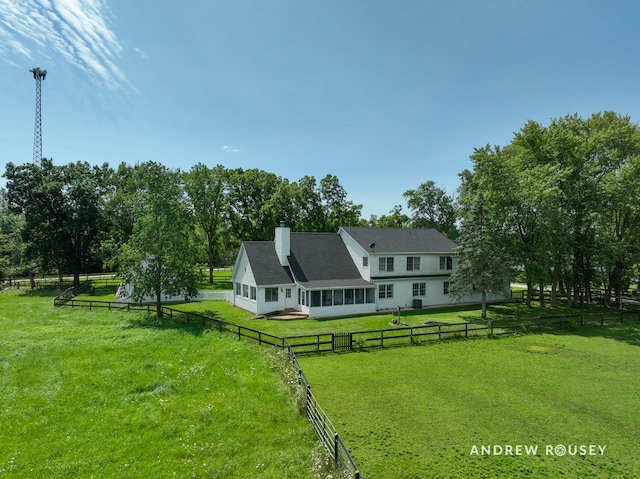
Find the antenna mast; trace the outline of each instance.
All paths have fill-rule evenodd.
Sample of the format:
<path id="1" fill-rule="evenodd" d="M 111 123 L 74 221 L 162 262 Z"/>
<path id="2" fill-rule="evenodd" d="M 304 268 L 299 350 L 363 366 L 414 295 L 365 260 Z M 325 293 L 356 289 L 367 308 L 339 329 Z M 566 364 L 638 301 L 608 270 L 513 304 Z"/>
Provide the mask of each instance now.
<path id="1" fill-rule="evenodd" d="M 30 70 L 36 82 L 36 107 L 35 120 L 34 135 L 33 158 L 34 163 L 42 161 L 42 139 L 41 104 L 41 81 L 45 79 L 47 71 L 37 67 Z"/>

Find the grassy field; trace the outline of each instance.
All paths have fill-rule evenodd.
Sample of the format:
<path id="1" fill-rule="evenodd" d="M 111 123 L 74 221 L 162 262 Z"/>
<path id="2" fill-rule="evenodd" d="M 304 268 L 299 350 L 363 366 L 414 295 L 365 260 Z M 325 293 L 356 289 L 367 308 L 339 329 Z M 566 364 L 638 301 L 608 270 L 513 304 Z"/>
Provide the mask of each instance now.
<path id="1" fill-rule="evenodd" d="M 421 346 L 355 353 L 300 357 L 300 361 L 316 395 L 349 448 L 364 477 L 380 479 L 519 477 L 620 478 L 640 477 L 640 452 L 637 447 L 640 434 L 639 396 L 640 386 L 640 326 L 613 325 L 605 328 L 589 328 L 570 334 L 543 334 L 468 341 L 434 342 Z M 538 447 L 536 454 L 515 455 L 516 445 Z M 482 446 L 491 446 L 491 454 L 483 453 Z M 511 446 L 514 454 L 505 454 L 506 446 Z"/>
<path id="2" fill-rule="evenodd" d="M 290 393 L 262 350 L 231 336 L 171 322 L 157 322 L 151 315 L 52 307 L 53 293 L 0 292 L 0 477 L 101 478 L 199 477 L 214 478 L 312 478 L 311 452 L 318 441 L 306 418 L 295 410 Z"/>
<path id="3" fill-rule="evenodd" d="M 176 304 L 176 309 L 200 312 L 207 315 L 247 327 L 283 337 L 310 334 L 318 334 L 336 332 L 350 332 L 395 328 L 390 324 L 396 313 L 391 311 L 372 314 L 338 318 L 290 320 L 269 320 L 252 318 L 251 314 L 222 301 L 207 301 Z M 401 321 L 410 326 L 420 326 L 426 322 L 455 323 L 481 321 L 480 305 L 464 305 L 451 307 L 401 311 Z M 488 317 L 492 319 L 508 317 L 524 317 L 566 314 L 575 314 L 576 310 L 541 308 L 535 306 L 528 308 L 522 303 L 493 304 L 488 306 Z M 587 309 L 580 310 L 585 313 L 590 312 L 608 311 L 599 306 L 593 305 Z"/>
<path id="4" fill-rule="evenodd" d="M 390 323 L 396 315 L 396 311 L 388 311 L 373 314 L 336 318 L 289 320 L 270 320 L 255 317 L 250 313 L 223 301 L 205 301 L 201 302 L 190 302 L 167 305 L 173 308 L 185 311 L 199 312 L 205 315 L 278 336 L 287 337 L 310 334 L 317 334 L 377 330 L 395 328 Z M 446 307 L 415 310 L 410 309 L 401 311 L 401 321 L 409 326 L 419 326 L 428 322 L 453 323 L 481 321 L 480 305 L 461 305 Z M 521 302 L 488 305 L 488 318 L 493 319 L 508 317 L 523 317 L 556 315 L 565 313 L 572 314 L 577 311 L 563 308 L 540 308 L 537 303 L 529 308 Z M 76 299 L 114 301 L 117 284 L 108 286 L 96 287 L 92 295 L 86 294 L 79 295 Z M 599 312 L 604 308 L 591 304 L 588 309 L 580 310 L 584 312 Z"/>

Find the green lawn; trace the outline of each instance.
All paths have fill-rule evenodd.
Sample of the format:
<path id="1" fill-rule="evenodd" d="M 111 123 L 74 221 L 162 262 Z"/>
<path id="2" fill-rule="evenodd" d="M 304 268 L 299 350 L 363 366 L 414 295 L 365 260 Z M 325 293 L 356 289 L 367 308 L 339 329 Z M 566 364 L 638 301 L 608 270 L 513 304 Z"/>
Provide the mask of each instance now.
<path id="1" fill-rule="evenodd" d="M 380 312 L 375 314 L 325 319 L 279 320 L 253 319 L 252 315 L 223 301 L 206 301 L 200 302 L 182 303 L 170 306 L 180 310 L 200 312 L 210 316 L 247 327 L 283 337 L 288 337 L 307 334 L 319 334 L 335 332 L 349 332 L 375 330 L 395 328 L 390 323 L 395 315 L 395 311 Z M 410 326 L 419 326 L 426 322 L 459 323 L 467 321 L 481 321 L 480 305 L 466 305 L 441 308 L 433 308 L 418 310 L 401 310 L 401 321 Z M 507 317 L 524 317 L 565 314 L 575 314 L 576 310 L 541 308 L 534 306 L 528 309 L 522 302 L 488 305 L 488 317 L 493 319 Z M 600 307 L 594 306 L 587 310 L 583 308 L 582 312 L 594 312 L 604 310 Z"/>
<path id="2" fill-rule="evenodd" d="M 0 477 L 101 478 L 199 477 L 214 478 L 312 478 L 311 457 L 317 439 L 305 416 L 296 411 L 290 393 L 262 350 L 228 335 L 168 321 L 159 322 L 146 314 L 87 310 L 79 308 L 52 308 L 53 293 L 0 292 Z"/>
<path id="3" fill-rule="evenodd" d="M 507 478 L 534 477 L 609 478 L 640 477 L 640 453 L 637 446 L 640 433 L 639 397 L 640 385 L 640 325 L 612 325 L 604 328 L 588 328 L 572 334 L 545 334 L 450 342 L 433 342 L 422 346 L 318 356 L 304 356 L 299 359 L 317 397 L 337 428 L 364 476 L 378 479 L 413 478 L 503 477 Z M 523 445 L 539 447 L 536 455 L 482 455 L 482 446 L 500 447 Z M 574 446 L 607 446 L 603 454 L 596 447 L 595 454 L 556 455 L 558 444 L 572 451 Z M 548 445 L 555 454 L 546 454 Z"/>
<path id="4" fill-rule="evenodd" d="M 204 301 L 173 304 L 167 305 L 178 310 L 198 312 L 222 320 L 282 337 L 287 337 L 310 334 L 318 334 L 375 330 L 394 328 L 390 323 L 396 315 L 396 311 L 389 311 L 372 314 L 337 318 L 290 320 L 276 320 L 256 319 L 251 313 L 235 307 L 223 301 Z M 479 304 L 454 306 L 401 311 L 401 321 L 409 326 L 419 326 L 427 322 L 455 323 L 481 321 L 481 312 Z M 566 314 L 575 314 L 576 310 L 568 310 L 563 307 L 555 308 L 540 308 L 537 303 L 530 308 L 519 302 L 513 303 L 493 304 L 488 305 L 488 317 L 492 319 L 508 317 L 524 317 Z M 116 286 L 95 287 L 93 295 L 85 294 L 75 297 L 80 300 L 114 301 Z M 592 312 L 604 310 L 600 307 L 591 305 L 588 310 L 583 309 L 582 312 Z"/>

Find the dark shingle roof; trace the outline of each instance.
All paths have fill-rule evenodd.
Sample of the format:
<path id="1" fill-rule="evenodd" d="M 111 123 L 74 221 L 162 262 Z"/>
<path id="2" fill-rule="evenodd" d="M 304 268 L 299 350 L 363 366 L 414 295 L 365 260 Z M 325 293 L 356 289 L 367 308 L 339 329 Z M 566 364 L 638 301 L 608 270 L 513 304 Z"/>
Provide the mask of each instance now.
<path id="1" fill-rule="evenodd" d="M 339 235 L 335 233 L 291 233 L 290 241 L 291 253 L 289 260 L 292 272 L 297 281 L 307 288 L 371 286 L 371 284 L 362 278 L 349 253 L 344 243 Z"/>
<path id="2" fill-rule="evenodd" d="M 457 244 L 434 229 L 410 228 L 378 228 L 356 227 L 343 227 L 341 228 L 363 247 L 367 251 L 371 253 L 414 253 L 418 254 L 433 253 L 452 253 Z"/>
<path id="3" fill-rule="evenodd" d="M 294 282 L 292 277 L 288 268 L 281 265 L 275 250 L 274 242 L 260 241 L 247 241 L 243 243 L 257 286 L 261 286 L 289 284 Z"/>

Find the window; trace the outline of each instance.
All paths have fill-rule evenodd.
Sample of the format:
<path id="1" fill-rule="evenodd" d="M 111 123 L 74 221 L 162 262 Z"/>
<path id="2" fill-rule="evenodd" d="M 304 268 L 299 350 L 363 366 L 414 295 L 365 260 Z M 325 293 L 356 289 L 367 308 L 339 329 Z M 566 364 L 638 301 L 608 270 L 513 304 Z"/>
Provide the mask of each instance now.
<path id="1" fill-rule="evenodd" d="M 265 288 L 265 302 L 277 302 L 278 300 L 278 288 Z"/>
<path id="2" fill-rule="evenodd" d="M 449 281 L 445 281 L 443 284 L 443 294 L 448 296 L 450 287 L 450 283 Z"/>
<path id="3" fill-rule="evenodd" d="M 413 295 L 414 297 L 421 296 L 425 296 L 426 294 L 426 283 L 422 282 L 420 283 L 413 283 L 413 288 L 412 286 L 413 291 Z"/>
<path id="4" fill-rule="evenodd" d="M 256 301 L 256 287 L 252 286 L 250 288 L 250 298 L 252 301 Z"/>
<path id="5" fill-rule="evenodd" d="M 308 292 L 301 289 L 298 289 L 298 304 L 300 304 L 304 307 L 309 301 L 309 299 Z"/>
<path id="6" fill-rule="evenodd" d="M 333 305 L 342 305 L 344 302 L 344 290 L 340 289 L 336 289 L 338 290 L 333 290 Z"/>
<path id="7" fill-rule="evenodd" d="M 285 298 L 289 299 L 290 297 L 291 299 L 291 288 L 286 288 L 285 291 Z"/>
<path id="8" fill-rule="evenodd" d="M 248 285 L 244 284 L 242 286 L 242 296 L 246 298 L 250 297 L 249 296 L 249 289 Z"/>
<path id="9" fill-rule="evenodd" d="M 311 294 L 310 305 L 312 307 L 319 307 L 321 304 L 321 292 L 319 291 L 311 291 L 310 294 Z"/>
<path id="10" fill-rule="evenodd" d="M 443 270 L 452 270 L 453 268 L 453 260 L 451 256 L 441 256 L 440 259 L 440 269 Z"/>
<path id="11" fill-rule="evenodd" d="M 389 298 L 393 298 L 393 285 L 391 284 L 384 285 L 384 284 L 379 286 L 379 298 L 382 299 Z"/>
<path id="12" fill-rule="evenodd" d="M 332 306 L 332 299 L 333 295 L 332 294 L 332 290 L 322 290 L 322 306 Z"/>
<path id="13" fill-rule="evenodd" d="M 368 267 L 368 257 L 366 256 L 362 258 L 362 266 L 364 267 Z"/>
<path id="14" fill-rule="evenodd" d="M 241 283 L 236 283 L 235 294 L 238 296 L 242 295 L 241 294 Z"/>
<path id="15" fill-rule="evenodd" d="M 366 291 L 366 303 L 375 303 L 375 288 L 367 288 Z"/>
<path id="16" fill-rule="evenodd" d="M 364 304 L 364 289 L 360 288 L 356 288 L 358 289 L 355 289 L 355 303 L 358 304 Z"/>
<path id="17" fill-rule="evenodd" d="M 354 290 L 352 289 L 345 289 L 344 291 L 345 295 L 345 299 L 344 304 L 354 304 Z"/>
<path id="18" fill-rule="evenodd" d="M 420 269 L 420 257 L 407 257 L 407 271 L 419 271 Z"/>
<path id="19" fill-rule="evenodd" d="M 380 257 L 379 260 L 379 271 L 382 272 L 393 272 L 394 270 L 394 258 L 392 257 Z"/>

